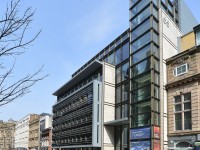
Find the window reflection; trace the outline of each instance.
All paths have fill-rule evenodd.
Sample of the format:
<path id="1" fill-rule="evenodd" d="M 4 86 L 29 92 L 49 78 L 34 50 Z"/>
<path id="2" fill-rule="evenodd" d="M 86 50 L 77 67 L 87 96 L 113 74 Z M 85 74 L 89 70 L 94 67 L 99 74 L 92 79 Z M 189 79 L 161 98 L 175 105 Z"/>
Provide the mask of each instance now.
<path id="1" fill-rule="evenodd" d="M 149 18 L 147 21 L 142 24 L 137 28 L 133 31 L 132 30 L 131 36 L 132 34 L 132 41 L 139 37 L 140 35 L 146 31 L 151 27 L 150 20 Z"/>
<path id="2" fill-rule="evenodd" d="M 146 59 L 148 60 L 145 60 L 142 62 L 132 67 L 134 68 L 130 69 L 132 70 L 132 77 L 134 77 L 149 70 L 150 70 L 150 62 L 151 64 L 150 59 Z"/>
<path id="3" fill-rule="evenodd" d="M 133 117 L 132 120 L 132 127 L 137 127 L 150 125 L 151 123 L 151 113 L 146 113 L 148 114 L 141 114 Z"/>
<path id="4" fill-rule="evenodd" d="M 121 86 L 120 86 L 116 88 L 116 104 L 119 103 L 121 103 Z"/>
<path id="5" fill-rule="evenodd" d="M 151 86 L 149 85 L 144 87 L 143 87 L 139 89 L 133 91 L 132 94 L 132 102 L 136 102 L 144 100 L 148 98 L 150 98 L 151 94 Z"/>
<path id="6" fill-rule="evenodd" d="M 119 119 L 128 117 L 128 104 L 125 104 L 121 105 L 117 105 L 115 109 L 116 113 L 115 119 Z"/>
<path id="7" fill-rule="evenodd" d="M 137 40 L 132 43 L 131 48 L 131 52 L 134 52 L 149 42 L 150 42 L 151 38 L 151 33 L 149 32 L 147 33 L 143 36 Z"/>
<path id="8" fill-rule="evenodd" d="M 121 61 L 121 49 L 118 49 L 115 53 L 115 65 L 119 64 Z"/>
<path id="9" fill-rule="evenodd" d="M 122 81 L 124 81 L 128 79 L 129 77 L 129 63 L 125 63 L 127 64 L 122 65 Z"/>
<path id="10" fill-rule="evenodd" d="M 116 70 L 116 83 L 120 83 L 121 81 L 121 67 L 118 67 Z"/>
<path id="11" fill-rule="evenodd" d="M 126 44 L 122 46 L 122 61 L 127 60 L 125 59 L 129 58 L 129 42 L 127 43 Z"/>
<path id="12" fill-rule="evenodd" d="M 151 112 L 151 101 L 147 101 L 149 102 L 139 103 L 141 104 L 136 104 L 132 105 L 132 113 L 131 111 L 132 115 L 133 115 L 145 113 L 149 112 L 147 113 Z"/>
<path id="13" fill-rule="evenodd" d="M 114 65 L 114 53 L 112 53 L 112 54 L 108 56 L 107 61 L 108 63 Z"/>
<path id="14" fill-rule="evenodd" d="M 149 45 L 145 47 L 138 52 L 133 55 L 132 56 L 132 64 L 134 64 L 149 56 L 150 56 L 151 52 L 151 46 Z"/>
<path id="15" fill-rule="evenodd" d="M 122 101 L 128 101 L 129 97 L 129 83 L 126 83 L 122 85 Z"/>
<path id="16" fill-rule="evenodd" d="M 141 2 L 137 4 L 131 11 L 132 12 L 131 15 L 134 16 L 140 11 L 149 3 L 150 3 L 150 0 L 142 0 L 144 1 L 139 1 Z"/>
<path id="17" fill-rule="evenodd" d="M 131 27 L 133 28 L 143 21 L 144 20 L 150 15 L 150 7 L 147 8 L 135 18 L 131 21 Z"/>
<path id="18" fill-rule="evenodd" d="M 139 78 L 134 78 L 132 81 L 132 89 L 134 90 L 147 85 L 151 83 L 151 76 L 150 71 L 149 73 L 142 76 L 137 77 Z"/>

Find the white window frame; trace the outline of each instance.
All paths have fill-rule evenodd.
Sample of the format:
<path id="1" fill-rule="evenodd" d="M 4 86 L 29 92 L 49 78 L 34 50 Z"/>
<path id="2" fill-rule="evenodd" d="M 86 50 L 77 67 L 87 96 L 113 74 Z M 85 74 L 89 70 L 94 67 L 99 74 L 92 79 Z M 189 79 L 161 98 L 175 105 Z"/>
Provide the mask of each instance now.
<path id="1" fill-rule="evenodd" d="M 185 64 L 183 64 L 179 66 L 175 67 L 174 71 L 173 72 L 174 76 L 176 76 L 176 77 L 184 74 L 188 72 L 189 68 L 189 66 L 186 62 Z M 182 72 L 178 74 L 177 73 L 178 68 L 182 67 L 185 66 L 186 66 L 186 71 L 184 72 Z"/>
<path id="2" fill-rule="evenodd" d="M 191 101 L 192 97 L 188 100 L 185 101 L 185 96 L 186 94 L 190 94 L 191 97 L 191 92 L 188 93 L 185 93 L 181 95 L 176 95 L 179 96 L 180 96 L 181 100 L 180 102 L 175 102 L 175 97 L 174 100 L 174 131 L 179 131 L 188 130 L 192 130 L 192 128 L 190 129 L 185 129 L 185 124 L 184 122 L 185 118 L 184 114 L 187 112 L 191 112 L 192 115 L 192 105 L 191 108 L 189 109 L 184 109 L 185 102 L 186 103 L 190 102 L 192 104 Z M 176 130 L 175 115 L 177 114 L 181 114 L 181 118 L 182 122 L 181 123 L 181 127 L 182 129 L 180 130 Z M 175 108 L 176 105 L 181 105 L 181 109 L 180 111 L 176 111 Z M 191 117 L 191 121 L 192 123 L 192 119 Z"/>

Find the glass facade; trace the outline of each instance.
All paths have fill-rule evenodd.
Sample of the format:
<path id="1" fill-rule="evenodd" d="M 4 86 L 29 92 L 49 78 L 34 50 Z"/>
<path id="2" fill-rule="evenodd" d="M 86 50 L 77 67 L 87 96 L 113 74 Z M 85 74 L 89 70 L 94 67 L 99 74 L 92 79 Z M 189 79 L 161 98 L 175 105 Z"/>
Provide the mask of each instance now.
<path id="1" fill-rule="evenodd" d="M 81 68 L 72 76 L 74 76 L 82 70 L 93 61 L 96 59 L 100 61 L 104 61 L 115 66 L 115 122 L 124 119 L 129 121 L 120 124 L 114 125 L 114 140 L 115 150 L 122 150 L 134 148 L 139 149 L 155 149 L 156 143 L 159 148 L 161 143 L 160 136 L 154 137 L 154 128 L 160 129 L 160 101 L 163 101 L 160 98 L 160 65 L 159 32 L 159 15 L 158 11 L 161 7 L 178 26 L 178 14 L 177 10 L 171 2 L 170 0 L 130 0 L 130 28 L 116 39 Z M 188 101 L 182 102 L 177 102 L 175 105 L 175 110 L 176 130 L 191 129 L 191 124 L 185 124 L 191 121 L 191 101 Z M 130 131 L 136 131 L 137 129 L 142 132 L 146 129 L 150 130 L 148 137 L 142 137 L 139 139 L 130 139 L 131 135 Z M 86 79 L 86 83 L 90 80 L 96 79 L 98 73 L 98 79 L 102 80 L 102 75 L 99 77 L 100 72 L 96 72 L 90 77 Z M 75 86 L 71 91 L 67 91 L 69 94 L 80 88 Z M 88 135 L 86 135 L 87 139 L 91 138 L 89 127 L 88 129 Z M 60 124 L 56 124 L 55 128 L 57 131 Z M 88 112 L 89 116 L 83 116 L 89 118 L 90 118 L 90 112 Z M 180 115 L 179 111 L 186 113 Z M 180 103 L 185 106 L 180 107 L 179 104 Z M 61 95 L 60 98 L 61 98 L 67 95 Z M 68 138 L 72 141 L 71 137 Z M 83 83 L 80 85 L 84 85 L 84 81 Z M 77 118 L 78 122 L 79 118 Z"/>
<path id="2" fill-rule="evenodd" d="M 160 4 L 158 0 L 139 0 L 134 4 L 130 5 L 130 39 L 130 48 L 131 54 L 130 58 L 131 62 L 130 69 L 130 82 L 131 86 L 130 91 L 130 131 L 138 129 L 138 128 L 142 130 L 148 127 L 150 127 L 152 131 L 154 127 L 160 127 L 160 115 L 159 104 L 160 106 L 159 87 L 159 30 L 158 9 Z M 154 144 L 149 144 L 154 142 L 153 135 L 151 135 L 147 138 L 135 139 L 131 139 L 130 142 L 131 143 L 130 148 L 147 148 L 153 149 Z M 160 143 L 159 137 L 156 141 Z M 145 145 L 147 147 L 141 147 Z M 170 10 L 174 8 L 172 7 Z"/>

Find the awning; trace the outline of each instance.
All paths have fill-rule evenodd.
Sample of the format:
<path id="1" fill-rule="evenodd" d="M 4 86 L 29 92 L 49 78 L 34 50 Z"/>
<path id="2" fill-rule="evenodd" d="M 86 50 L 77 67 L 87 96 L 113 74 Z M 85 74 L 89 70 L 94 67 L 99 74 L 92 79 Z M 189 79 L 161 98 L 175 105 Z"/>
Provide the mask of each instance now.
<path id="1" fill-rule="evenodd" d="M 116 126 L 121 125 L 128 124 L 128 118 L 127 117 L 125 118 L 119 119 L 107 122 L 104 123 L 105 126 Z"/>

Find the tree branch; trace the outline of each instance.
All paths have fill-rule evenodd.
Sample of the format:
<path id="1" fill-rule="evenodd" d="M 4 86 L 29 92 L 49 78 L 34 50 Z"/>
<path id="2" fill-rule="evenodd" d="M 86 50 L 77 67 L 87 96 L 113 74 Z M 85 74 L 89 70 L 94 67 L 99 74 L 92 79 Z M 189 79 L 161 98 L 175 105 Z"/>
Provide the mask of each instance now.
<path id="1" fill-rule="evenodd" d="M 21 0 L 11 0 L 9 5 L 8 3 L 4 15 L 0 21 L 0 61 L 1 61 L 9 56 L 15 56 L 23 53 L 25 51 L 21 50 L 27 47 L 36 40 L 41 32 L 41 30 L 37 32 L 36 33 L 31 39 L 27 40 L 26 39 L 27 32 L 29 29 L 30 25 L 32 22 L 35 11 L 32 11 L 31 7 L 29 7 L 22 12 L 20 12 L 20 5 Z M 2 62 L 0 62 L 0 69 L 2 70 L 6 70 L 3 74 L 1 70 L 0 77 L 0 106 L 6 105 L 7 104 L 15 100 L 16 99 L 21 97 L 30 92 L 30 88 L 38 82 L 42 80 L 48 76 L 48 75 L 39 76 L 42 71 L 43 66 L 36 71 L 35 73 L 26 75 L 22 78 L 17 80 L 14 82 L 9 82 L 15 66 L 15 61 L 12 66 L 8 69 L 4 66 Z"/>

